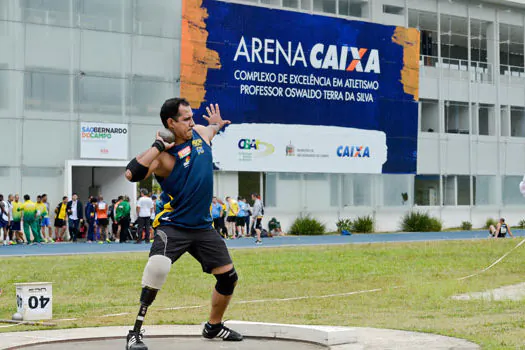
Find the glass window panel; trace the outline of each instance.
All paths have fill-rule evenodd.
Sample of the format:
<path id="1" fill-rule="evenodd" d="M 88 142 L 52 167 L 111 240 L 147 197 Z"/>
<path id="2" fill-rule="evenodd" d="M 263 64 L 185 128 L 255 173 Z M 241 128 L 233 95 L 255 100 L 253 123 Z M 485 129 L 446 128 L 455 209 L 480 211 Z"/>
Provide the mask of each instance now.
<path id="1" fill-rule="evenodd" d="M 410 194 L 411 176 L 407 175 L 390 175 L 384 174 L 381 176 L 383 183 L 383 206 L 394 206 L 409 205 L 413 202 Z M 403 195 L 406 194 L 406 197 Z"/>
<path id="2" fill-rule="evenodd" d="M 25 82 L 24 86 L 25 92 L 25 108 L 30 109 L 48 111 L 69 111 L 70 107 L 70 77 L 66 71 L 55 71 L 45 72 L 27 71 L 25 74 Z"/>
<path id="3" fill-rule="evenodd" d="M 129 69 L 126 63 L 130 62 L 130 43 L 129 35 L 88 30 L 81 30 L 80 70 L 84 71 L 99 72 L 108 72 L 116 74 L 120 73 L 124 69 Z M 127 49 L 123 54 L 123 48 Z"/>
<path id="4" fill-rule="evenodd" d="M 443 176 L 443 195 L 444 197 L 443 201 L 443 205 L 450 206 L 455 206 L 457 202 L 456 201 L 455 193 L 456 183 L 456 177 L 454 176 Z"/>
<path id="5" fill-rule="evenodd" d="M 181 1 L 157 0 L 135 0 L 134 7 L 134 32 L 140 35 L 150 35 L 174 38 L 180 38 L 181 26 Z"/>
<path id="6" fill-rule="evenodd" d="M 122 88 L 122 79 L 106 77 L 102 77 L 85 75 L 78 78 L 78 110 L 81 112 L 117 114 L 122 114 L 122 105 L 121 107 L 123 93 Z"/>
<path id="7" fill-rule="evenodd" d="M 9 1 L 0 1 L 0 20 L 3 19 L 8 19 L 10 6 L 9 6 L 11 2 Z"/>
<path id="8" fill-rule="evenodd" d="M 525 108 L 513 107 L 511 109 L 511 136 L 518 137 L 525 137 Z"/>
<path id="9" fill-rule="evenodd" d="M 266 180 L 265 182 L 265 186 L 264 205 L 268 207 L 276 207 L 277 203 L 277 174 L 275 173 L 266 173 L 265 176 Z"/>
<path id="10" fill-rule="evenodd" d="M 280 6 L 281 0 L 261 0 L 261 4 L 277 6 Z"/>
<path id="11" fill-rule="evenodd" d="M 303 202 L 302 183 L 302 174 L 294 173 L 279 173 L 277 184 L 277 207 L 286 210 L 290 210 L 294 211 L 299 210 L 303 210 L 306 204 Z"/>
<path id="12" fill-rule="evenodd" d="M 23 138 L 22 142 L 23 152 L 23 162 L 25 166 L 52 167 L 59 167 L 63 168 L 65 159 L 72 159 L 72 148 L 65 145 L 72 145 L 78 136 L 70 132 L 71 128 L 70 123 L 66 121 L 34 120 L 25 119 L 23 123 Z M 45 129 L 45 147 L 41 147 L 36 140 L 42 140 L 43 132 Z"/>
<path id="13" fill-rule="evenodd" d="M 313 0 L 313 10 L 319 12 L 331 13 L 336 14 L 336 0 Z"/>
<path id="14" fill-rule="evenodd" d="M 496 176 L 477 176 L 473 178 L 474 192 L 474 205 L 482 206 L 485 205 L 496 205 Z"/>
<path id="15" fill-rule="evenodd" d="M 78 25 L 82 28 L 94 29 L 98 30 L 120 32 L 129 32 L 131 26 L 130 22 L 131 5 L 130 1 L 114 0 L 76 0 L 78 20 Z"/>
<path id="16" fill-rule="evenodd" d="M 20 177 L 19 168 L 11 166 L 14 164 L 5 164 L 9 166 L 0 167 L 0 193 L 4 194 L 4 199 L 7 200 L 8 194 L 12 194 L 18 191 L 19 181 L 20 183 Z M 0 159 L 0 165 L 2 162 Z M 41 189 L 38 191 L 41 192 Z M 2 122 L 0 119 L 0 123 Z"/>
<path id="17" fill-rule="evenodd" d="M 326 210 L 330 205 L 330 185 L 329 176 L 326 174 L 304 174 L 304 182 L 306 197 L 305 204 L 307 210 Z"/>
<path id="18" fill-rule="evenodd" d="M 372 196 L 373 192 L 371 187 L 373 176 L 365 174 L 355 174 L 353 181 L 353 197 L 354 201 L 353 206 L 372 206 Z"/>
<path id="19" fill-rule="evenodd" d="M 457 205 L 470 205 L 470 177 L 468 176 L 457 176 Z"/>
<path id="20" fill-rule="evenodd" d="M 469 111 L 468 104 L 446 101 L 445 102 L 445 130 L 447 133 L 468 134 L 469 132 Z"/>
<path id="21" fill-rule="evenodd" d="M 298 8 L 300 0 L 283 0 L 283 7 L 292 8 Z"/>
<path id="22" fill-rule="evenodd" d="M 440 132 L 439 124 L 440 120 L 439 106 L 438 101 L 432 100 L 420 100 L 421 126 L 421 132 Z"/>
<path id="23" fill-rule="evenodd" d="M 0 149 L 8 151 L 2 153 L 2 155 L 0 158 L 0 169 L 3 169 L 7 166 L 15 166 L 19 165 L 20 155 L 21 140 L 19 139 L 20 135 L 21 127 L 21 119 L 12 119 L 0 118 L 0 130 L 2 131 L 2 135 L 0 138 Z M 5 132 L 5 130 L 9 130 L 9 132 Z M 2 183 L 0 180 L 0 187 Z M 1 180 L 1 173 L 0 178 Z"/>
<path id="24" fill-rule="evenodd" d="M 158 117 L 159 105 L 160 101 L 163 101 L 174 96 L 174 84 L 165 82 L 140 79 L 132 79 L 130 82 L 130 93 L 129 95 L 130 99 L 128 113 L 132 115 L 153 116 Z"/>
<path id="25" fill-rule="evenodd" d="M 339 14 L 344 16 L 363 17 L 367 17 L 365 16 L 365 12 L 364 10 L 367 5 L 368 4 L 364 1 L 360 0 L 339 0 Z"/>
<path id="26" fill-rule="evenodd" d="M 438 206 L 440 203 L 440 186 L 439 175 L 415 175 L 414 185 L 415 205 L 424 206 Z"/>
<path id="27" fill-rule="evenodd" d="M 25 22 L 50 25 L 63 26 L 70 26 L 70 0 L 22 0 L 21 4 L 23 12 L 23 17 Z M 5 0 L 1 2 L 6 2 Z"/>
<path id="28" fill-rule="evenodd" d="M 525 204 L 525 200 L 523 196 L 519 190 L 519 185 L 523 178 L 522 176 L 505 176 L 503 179 L 503 205 L 521 205 Z"/>
<path id="29" fill-rule="evenodd" d="M 336 174 L 330 174 L 330 206 L 335 207 L 339 207 L 340 195 L 341 194 L 340 177 L 342 175 Z"/>
<path id="30" fill-rule="evenodd" d="M 301 9 L 306 10 L 311 10 L 312 8 L 312 0 L 300 0 L 301 2 Z"/>
<path id="31" fill-rule="evenodd" d="M 70 58 L 71 46 L 70 33 L 75 29 L 67 28 L 46 26 L 27 24 L 25 30 L 26 30 L 25 51 L 25 62 L 26 66 L 33 66 L 55 68 L 53 69 L 69 70 L 70 64 Z"/>
<path id="32" fill-rule="evenodd" d="M 152 76 L 156 80 L 172 81 L 180 77 L 180 53 L 173 47 L 180 48 L 180 43 L 179 39 L 151 37 L 147 36 L 134 36 L 132 39 L 132 46 L 131 69 L 133 74 L 145 77 Z M 150 63 L 155 61 L 155 65 Z"/>

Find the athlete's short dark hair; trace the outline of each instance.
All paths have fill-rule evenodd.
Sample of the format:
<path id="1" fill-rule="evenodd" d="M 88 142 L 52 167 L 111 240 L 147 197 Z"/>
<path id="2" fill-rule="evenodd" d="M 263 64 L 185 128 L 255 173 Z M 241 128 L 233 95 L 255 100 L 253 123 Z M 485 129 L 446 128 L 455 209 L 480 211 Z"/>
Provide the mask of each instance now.
<path id="1" fill-rule="evenodd" d="M 161 108 L 160 114 L 161 120 L 163 124 L 166 129 L 168 126 L 167 121 L 170 117 L 176 120 L 179 115 L 179 110 L 180 106 L 190 106 L 189 102 L 184 98 L 172 98 L 165 101 Z"/>
<path id="2" fill-rule="evenodd" d="M 25 199 L 23 200 L 29 200 L 30 198 L 31 197 L 27 194 L 25 194 L 23 198 Z"/>

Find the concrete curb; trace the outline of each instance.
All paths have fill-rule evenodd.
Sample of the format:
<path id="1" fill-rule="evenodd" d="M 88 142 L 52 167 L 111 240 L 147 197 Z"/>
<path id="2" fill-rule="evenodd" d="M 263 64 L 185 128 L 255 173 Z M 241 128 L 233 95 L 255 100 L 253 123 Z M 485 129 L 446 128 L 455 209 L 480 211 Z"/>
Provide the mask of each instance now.
<path id="1" fill-rule="evenodd" d="M 478 345 L 464 340 L 431 334 L 383 329 L 348 327 L 314 326 L 232 321 L 226 321 L 227 325 L 248 337 L 271 338 L 313 343 L 325 346 L 329 349 L 336 350 L 389 349 L 414 349 L 431 350 L 435 349 L 474 350 L 481 349 Z M 76 341 L 86 339 L 110 339 L 121 338 L 123 341 L 130 327 L 100 327 L 98 328 L 83 328 L 2 333 L 0 339 L 0 349 L 15 349 L 21 347 L 38 344 L 58 342 Z M 146 338 L 151 337 L 201 337 L 202 325 L 161 325 L 159 326 L 146 326 Z"/>

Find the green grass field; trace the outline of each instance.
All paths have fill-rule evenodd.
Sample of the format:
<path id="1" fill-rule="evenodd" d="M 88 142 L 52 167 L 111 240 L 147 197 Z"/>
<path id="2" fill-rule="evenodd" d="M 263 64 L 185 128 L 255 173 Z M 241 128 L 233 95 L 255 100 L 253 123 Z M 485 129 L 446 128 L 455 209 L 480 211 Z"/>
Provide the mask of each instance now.
<path id="1" fill-rule="evenodd" d="M 461 282 L 456 279 L 483 269 L 516 245 L 519 240 L 494 240 L 381 244 L 235 250 L 232 253 L 240 278 L 234 299 L 227 314 L 227 319 L 285 323 L 376 327 L 429 332 L 468 339 L 481 345 L 485 349 L 525 349 L 525 301 L 457 301 L 450 298 L 454 294 L 479 291 L 522 282 L 525 278 L 525 244 L 517 249 L 501 263 L 483 274 Z M 58 322 L 61 327 L 73 327 L 132 324 L 137 311 L 142 271 L 147 259 L 147 254 L 116 254 L 49 257 L 3 258 L 0 285 L 5 290 L 0 299 L 0 318 L 9 318 L 16 311 L 15 282 L 53 281 L 54 315 L 55 319 L 78 318 L 74 321 Z M 202 273 L 196 261 L 186 255 L 173 268 L 164 289 L 159 294 L 147 317 L 146 324 L 197 324 L 207 319 L 210 292 L 215 282 L 213 277 Z M 383 289 L 377 292 L 326 298 L 313 298 L 291 301 L 269 301 L 262 303 L 238 303 L 247 300 L 316 296 L 374 289 Z M 200 308 L 166 311 L 158 310 L 162 308 L 194 305 L 206 305 Z M 101 315 L 131 312 L 131 315 L 100 318 Z M 7 331 L 34 329 L 20 326 L 0 330 Z"/>

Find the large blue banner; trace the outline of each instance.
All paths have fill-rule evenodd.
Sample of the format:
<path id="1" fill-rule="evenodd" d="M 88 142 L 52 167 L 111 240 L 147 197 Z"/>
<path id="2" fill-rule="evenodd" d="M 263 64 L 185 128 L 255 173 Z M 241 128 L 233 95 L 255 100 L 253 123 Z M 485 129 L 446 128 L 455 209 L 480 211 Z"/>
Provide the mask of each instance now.
<path id="1" fill-rule="evenodd" d="M 233 122 L 214 142 L 214 156 L 217 167 L 227 170 L 374 173 L 415 173 L 417 159 L 419 59 L 419 35 L 418 30 L 343 19 L 209 0 L 186 0 L 183 4 L 183 17 L 181 55 L 181 95 L 189 98 L 197 117 L 206 114 L 204 107 L 210 103 L 219 103 L 223 117 Z"/>

